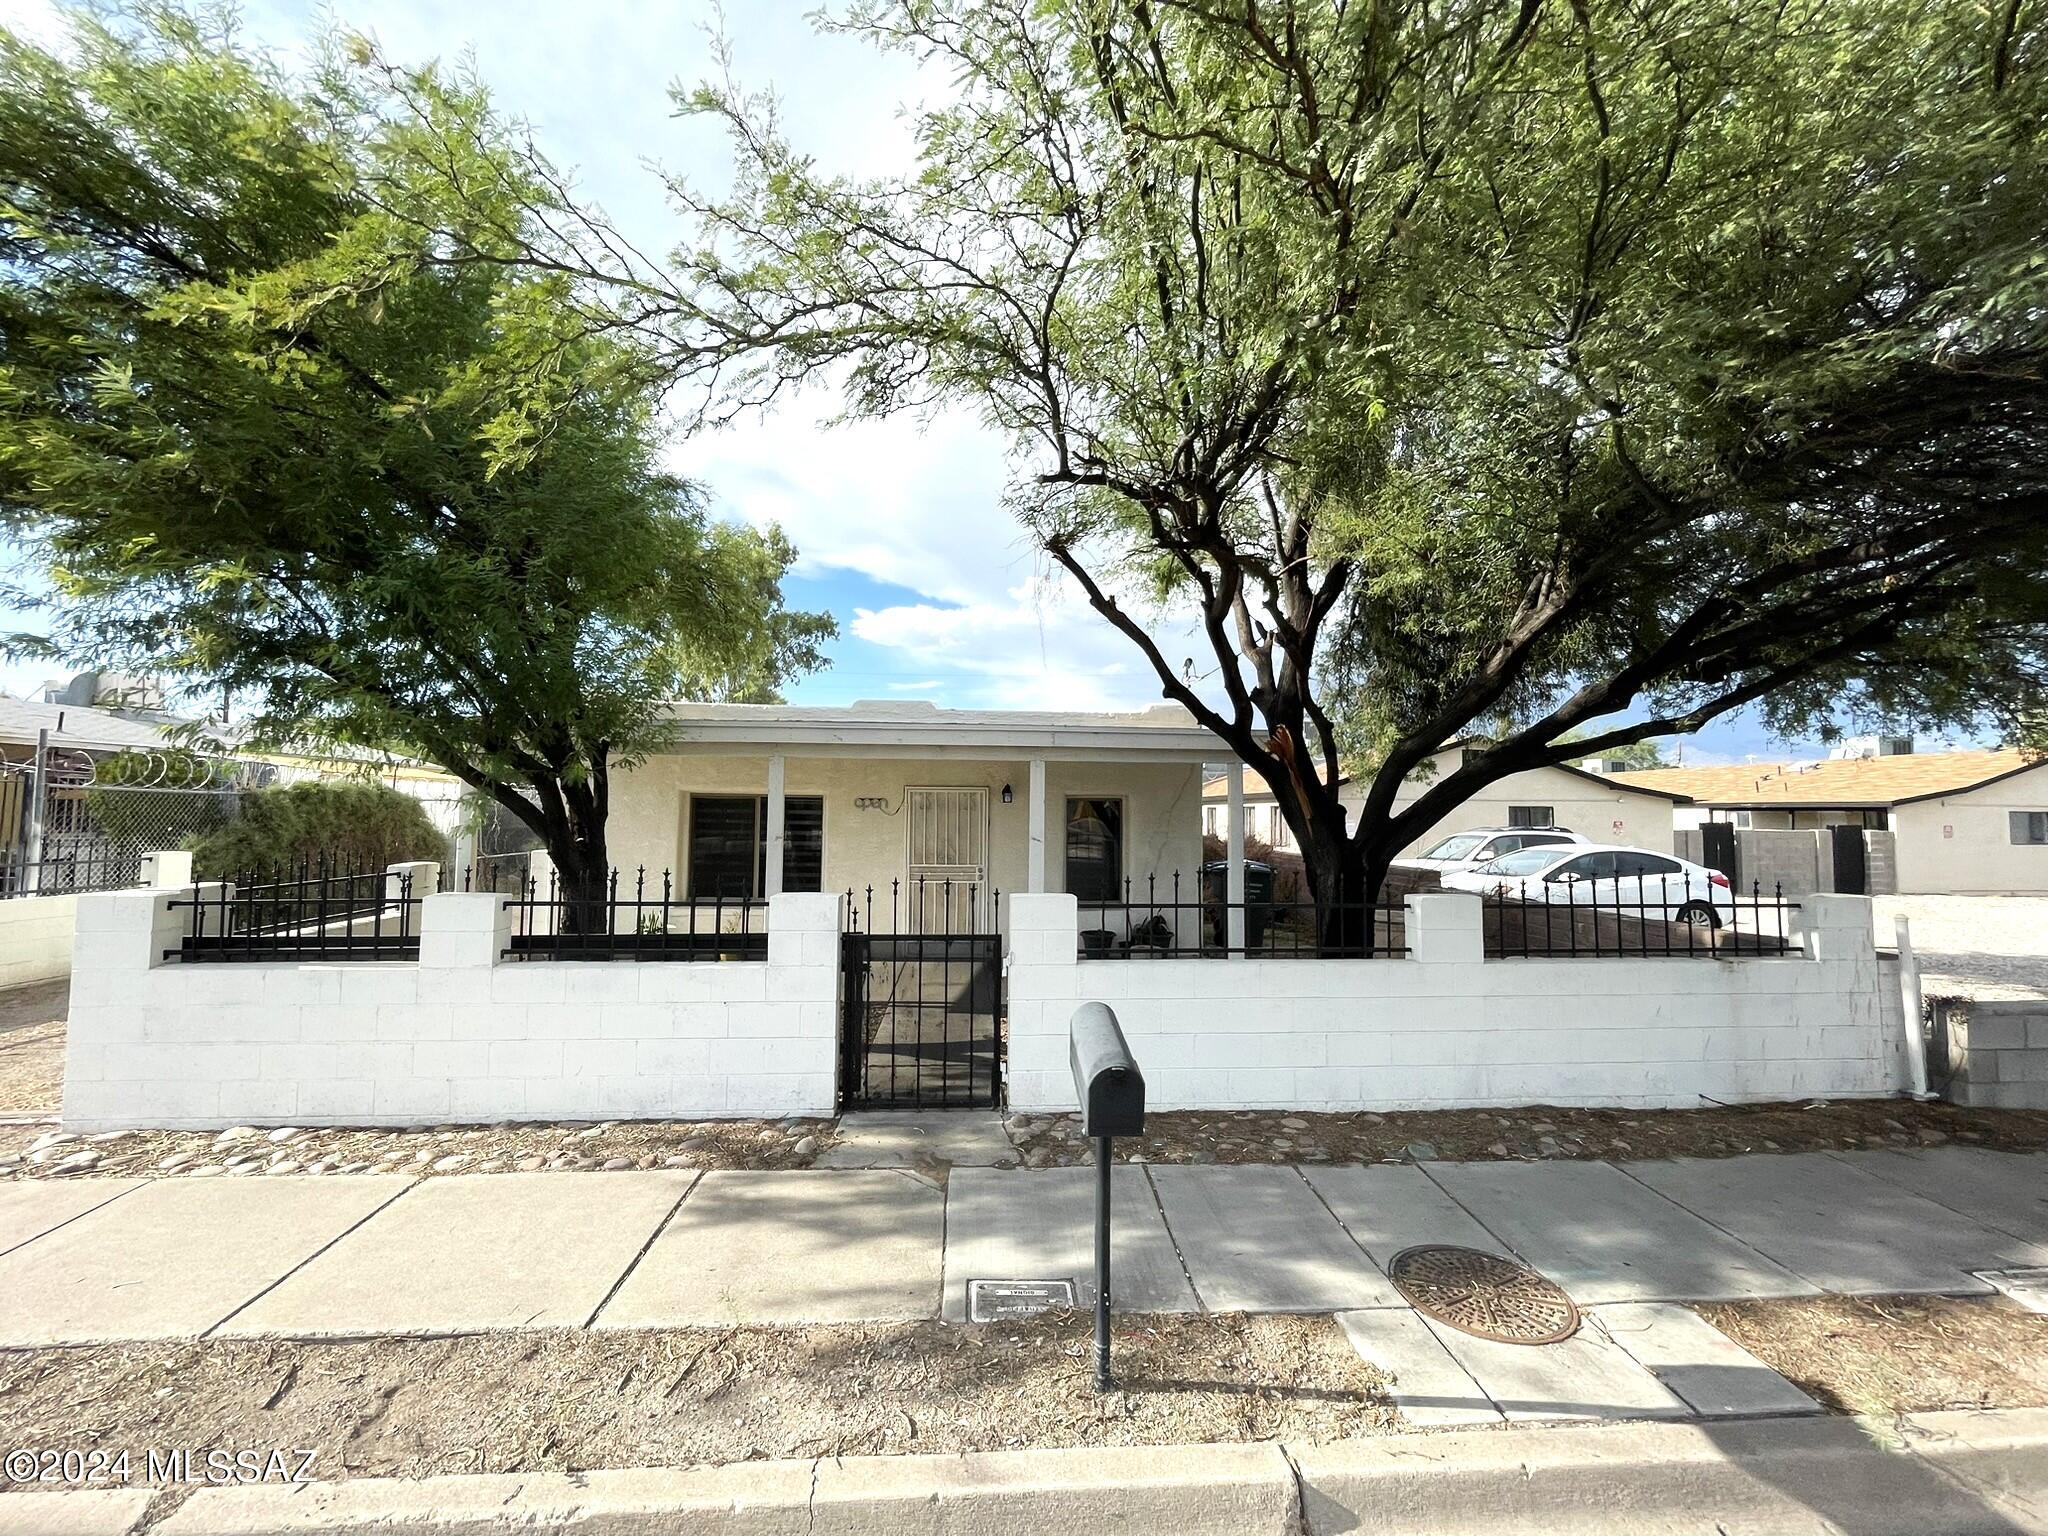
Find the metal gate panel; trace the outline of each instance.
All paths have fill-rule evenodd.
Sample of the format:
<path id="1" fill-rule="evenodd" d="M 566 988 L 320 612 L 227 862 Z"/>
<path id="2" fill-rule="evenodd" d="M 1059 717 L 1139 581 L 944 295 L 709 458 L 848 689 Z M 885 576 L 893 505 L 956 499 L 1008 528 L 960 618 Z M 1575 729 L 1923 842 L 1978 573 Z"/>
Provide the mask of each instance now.
<path id="1" fill-rule="evenodd" d="M 1838 893 L 1859 895 L 1866 894 L 1867 885 L 1864 834 L 1860 826 L 1837 824 L 1831 827 L 1834 879 L 1831 888 Z"/>
<path id="2" fill-rule="evenodd" d="M 892 889 L 886 931 L 873 931 L 872 899 L 858 906 L 849 892 L 847 929 L 841 936 L 841 1104 L 847 1109 L 993 1107 L 1000 1103 L 1003 1065 L 1003 994 L 997 896 L 983 902 L 979 887 L 932 881 L 930 891 Z M 926 922 L 941 912 L 954 914 L 965 931 L 927 931 Z"/>

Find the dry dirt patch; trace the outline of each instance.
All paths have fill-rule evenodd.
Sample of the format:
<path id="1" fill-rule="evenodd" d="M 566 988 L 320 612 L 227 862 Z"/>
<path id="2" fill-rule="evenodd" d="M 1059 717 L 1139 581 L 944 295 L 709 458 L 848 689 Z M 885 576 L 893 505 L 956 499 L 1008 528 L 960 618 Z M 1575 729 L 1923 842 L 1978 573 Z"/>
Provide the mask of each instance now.
<path id="1" fill-rule="evenodd" d="M 1830 1296 L 1804 1299 L 1697 1305 L 1702 1317 L 1817 1399 L 1844 1412 L 1871 1415 L 1963 1408 L 2006 1408 L 2048 1405 L 2048 1317 L 2030 1313 L 2005 1297 L 1953 1298 L 1920 1296 L 1868 1298 Z"/>
<path id="2" fill-rule="evenodd" d="M 65 1030 L 68 1008 L 68 979 L 0 991 L 0 1113 L 57 1112 L 61 1099 Z"/>
<path id="3" fill-rule="evenodd" d="M 1377 1372 L 1359 1360 L 1329 1317 L 1120 1317 L 1113 1340 L 1121 1390 L 1102 1398 L 1091 1391 L 1090 1319 L 1071 1312 L 1012 1325 L 960 1328 L 931 1323 L 832 1328 L 501 1333 L 446 1339 L 305 1343 L 267 1340 L 138 1345 L 0 1353 L 0 1445 L 130 1452 L 138 1465 L 149 1446 L 316 1449 L 312 1475 L 325 1479 L 729 1462 L 765 1458 L 952 1452 L 1031 1446 L 1130 1445 L 1275 1439 L 1324 1441 L 1391 1430 L 1396 1423 Z"/>

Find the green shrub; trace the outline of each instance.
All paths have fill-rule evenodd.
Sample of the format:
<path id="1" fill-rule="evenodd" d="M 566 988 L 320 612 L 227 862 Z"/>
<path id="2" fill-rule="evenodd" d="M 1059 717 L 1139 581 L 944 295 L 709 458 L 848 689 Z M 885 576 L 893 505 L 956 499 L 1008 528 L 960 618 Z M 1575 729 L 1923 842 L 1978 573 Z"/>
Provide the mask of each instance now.
<path id="1" fill-rule="evenodd" d="M 215 880 L 326 857 L 331 864 L 373 871 L 394 862 L 444 859 L 445 841 L 416 800 L 383 785 L 367 782 L 330 780 L 263 789 L 245 798 L 239 817 L 193 843 L 195 876 Z"/>

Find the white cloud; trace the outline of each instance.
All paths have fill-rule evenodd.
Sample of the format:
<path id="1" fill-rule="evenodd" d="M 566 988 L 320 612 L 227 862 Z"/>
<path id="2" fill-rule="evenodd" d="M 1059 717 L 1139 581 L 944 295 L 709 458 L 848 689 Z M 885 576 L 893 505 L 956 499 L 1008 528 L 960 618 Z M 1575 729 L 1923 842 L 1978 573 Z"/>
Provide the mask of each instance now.
<path id="1" fill-rule="evenodd" d="M 1161 684 L 1134 645 L 1092 611 L 1072 584 L 1048 578 L 1009 589 L 996 598 L 945 606 L 923 602 L 856 611 L 849 629 L 856 638 L 929 664 L 947 680 L 947 694 L 964 704 L 1012 708 L 1127 709 L 1161 701 Z M 1184 620 L 1160 614 L 1150 626 L 1169 659 L 1192 653 L 1194 638 Z"/>
<path id="2" fill-rule="evenodd" d="M 927 423 L 901 418 L 822 427 L 818 407 L 835 403 L 815 394 L 789 402 L 766 418 L 750 419 L 677 445 L 670 459 L 680 471 L 706 482 L 719 509 L 757 526 L 778 523 L 798 547 L 803 574 L 843 569 L 953 604 L 988 599 L 1033 572 L 1034 554 L 1030 541 L 1000 507 L 1006 478 L 1003 440 L 962 413 L 944 414 Z"/>

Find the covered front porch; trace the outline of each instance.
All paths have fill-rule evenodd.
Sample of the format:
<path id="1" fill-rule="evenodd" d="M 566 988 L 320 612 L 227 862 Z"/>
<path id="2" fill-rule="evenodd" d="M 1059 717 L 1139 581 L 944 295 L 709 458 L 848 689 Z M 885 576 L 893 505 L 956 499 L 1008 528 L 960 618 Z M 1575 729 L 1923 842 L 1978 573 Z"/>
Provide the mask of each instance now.
<path id="1" fill-rule="evenodd" d="M 1202 764 L 1218 755 L 1215 740 L 1176 708 L 1113 716 L 943 710 L 931 705 L 891 702 L 842 708 L 679 704 L 670 745 L 613 781 L 609 842 L 616 865 L 669 871 L 679 900 L 760 900 L 787 891 L 824 891 L 847 898 L 849 922 L 878 933 L 992 932 L 999 895 L 1066 891 L 1085 901 L 1120 901 L 1127 890 L 1194 874 L 1201 865 Z"/>

